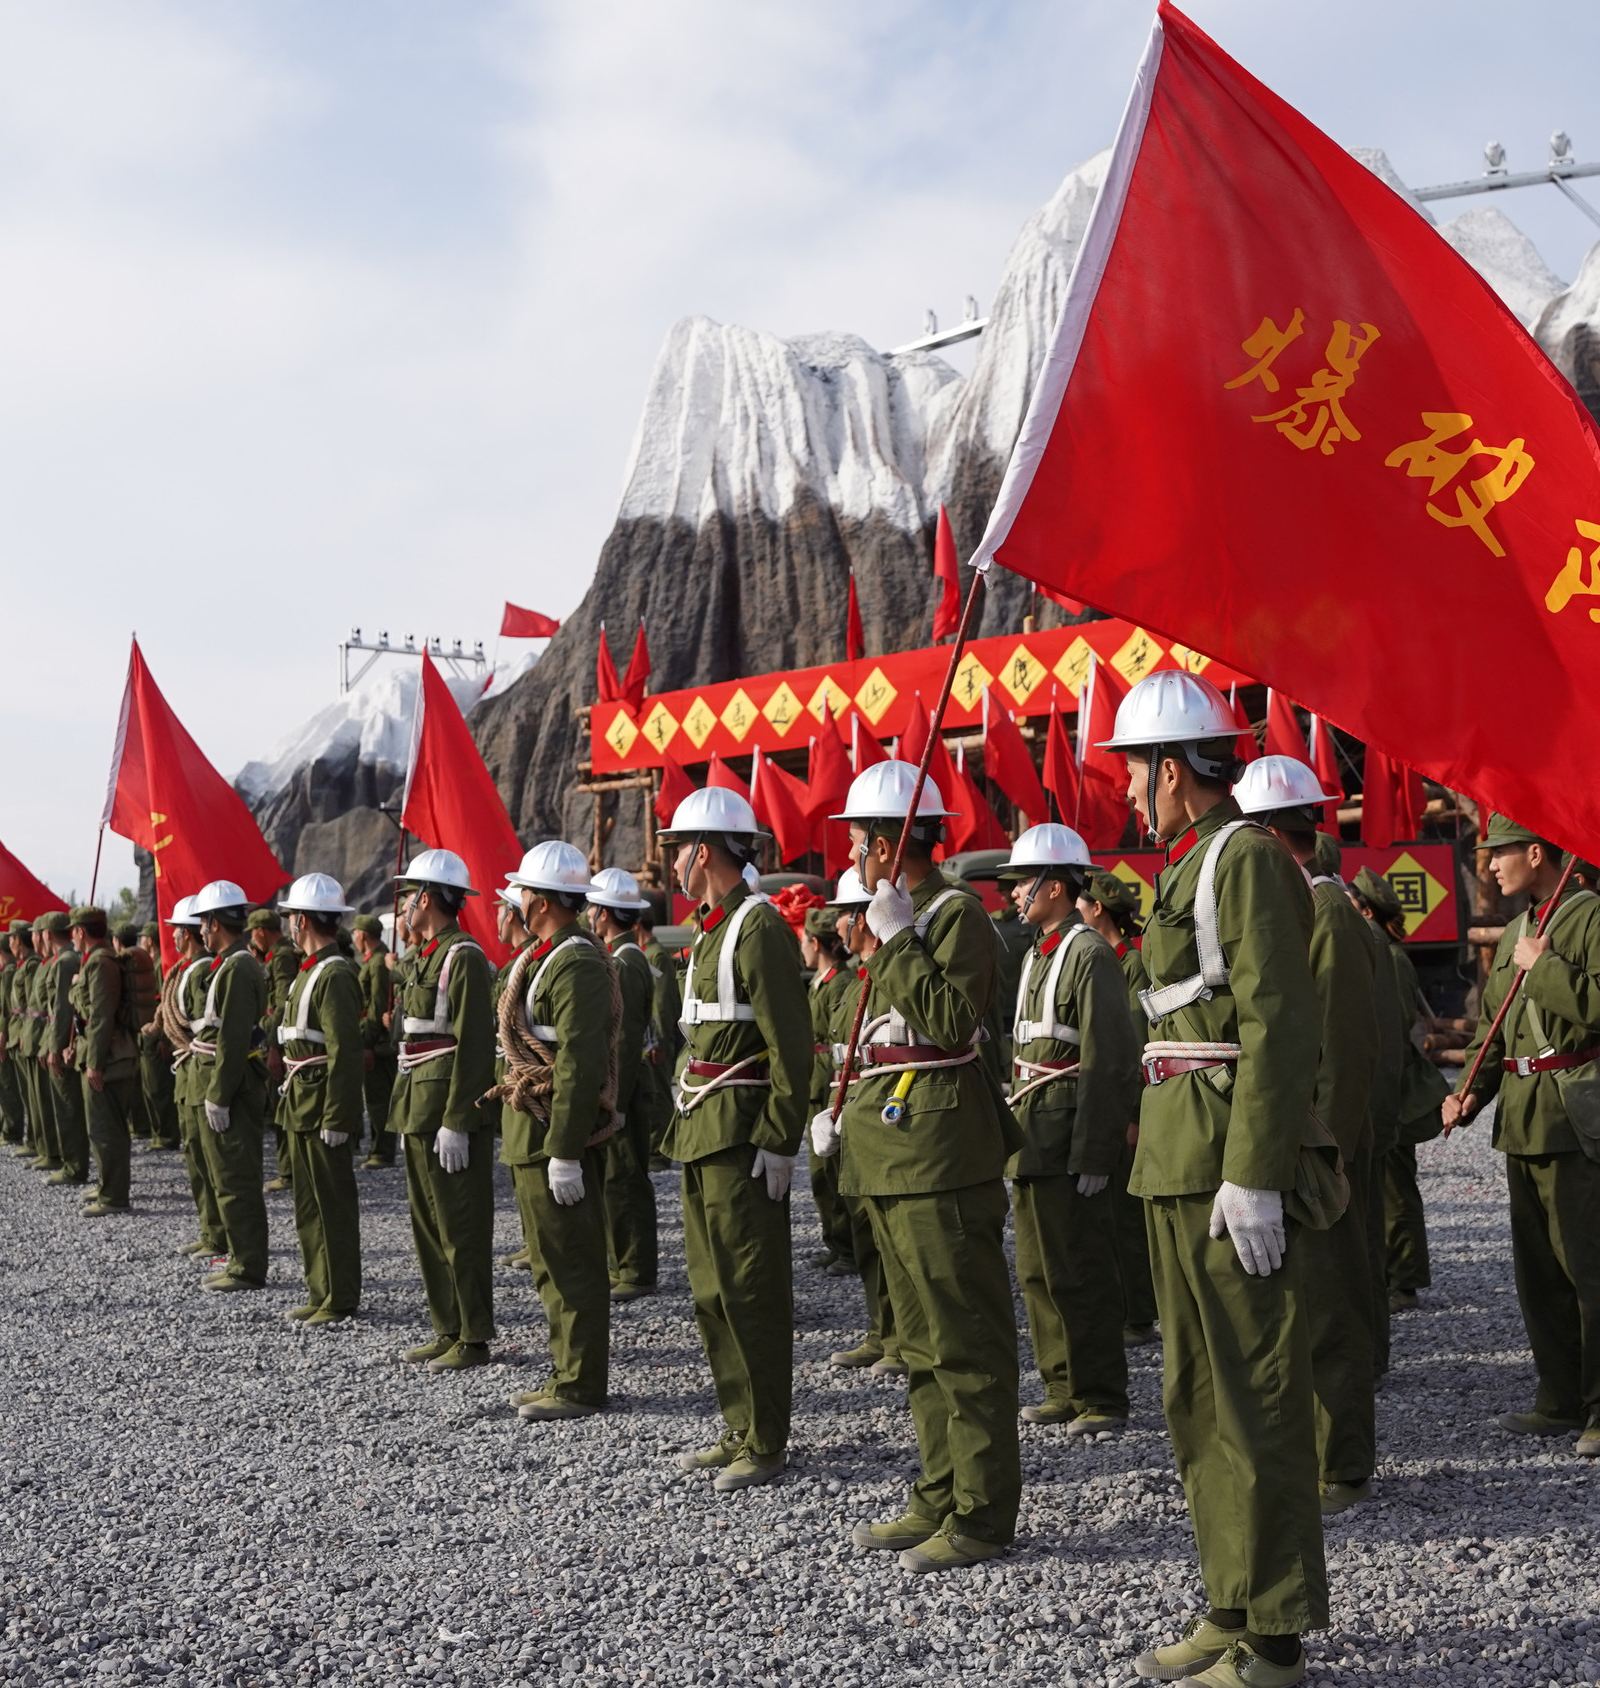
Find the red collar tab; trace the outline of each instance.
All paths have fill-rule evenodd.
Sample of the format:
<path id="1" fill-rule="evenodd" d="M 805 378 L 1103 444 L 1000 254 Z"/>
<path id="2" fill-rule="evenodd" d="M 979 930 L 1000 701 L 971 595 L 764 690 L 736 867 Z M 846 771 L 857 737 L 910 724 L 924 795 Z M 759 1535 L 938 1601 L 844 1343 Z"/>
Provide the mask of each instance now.
<path id="1" fill-rule="evenodd" d="M 316 964 L 317 956 L 307 956 L 301 962 L 299 966 L 299 972 L 304 973 L 309 972 Z"/>
<path id="2" fill-rule="evenodd" d="M 426 944 L 420 953 L 420 959 L 426 959 L 432 955 L 439 945 L 440 939 L 436 937 Z"/>
<path id="3" fill-rule="evenodd" d="M 1166 859 L 1168 865 L 1172 865 L 1182 860 L 1198 843 L 1198 837 L 1195 829 L 1192 825 L 1168 847 Z"/>
<path id="4" fill-rule="evenodd" d="M 821 980 L 821 984 L 825 985 L 833 980 L 838 974 L 838 970 L 837 966 L 831 966 Z"/>
<path id="5" fill-rule="evenodd" d="M 553 947 L 553 940 L 546 938 L 535 945 L 530 954 L 530 961 L 536 962 L 542 960 Z"/>
<path id="6" fill-rule="evenodd" d="M 214 972 L 222 965 L 225 956 L 216 956 L 211 959 L 209 971 Z"/>
<path id="7" fill-rule="evenodd" d="M 857 978 L 860 980 L 866 980 L 869 976 L 869 970 L 865 965 L 857 966 Z"/>
<path id="8" fill-rule="evenodd" d="M 1119 960 L 1125 957 L 1131 947 L 1128 942 L 1122 941 L 1117 944 L 1115 948 L 1115 955 Z"/>
<path id="9" fill-rule="evenodd" d="M 720 902 L 704 919 L 701 926 L 702 934 L 708 934 L 714 931 L 726 916 L 727 910 Z"/>
<path id="10" fill-rule="evenodd" d="M 1053 953 L 1062 941 L 1062 934 L 1059 930 L 1049 934 L 1038 944 L 1038 952 L 1041 957 L 1046 957 Z"/>

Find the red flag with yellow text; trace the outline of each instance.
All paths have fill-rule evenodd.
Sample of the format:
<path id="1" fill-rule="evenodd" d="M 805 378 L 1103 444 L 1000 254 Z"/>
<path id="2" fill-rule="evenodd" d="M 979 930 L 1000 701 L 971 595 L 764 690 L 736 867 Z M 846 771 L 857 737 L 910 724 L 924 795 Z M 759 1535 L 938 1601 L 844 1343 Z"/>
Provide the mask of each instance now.
<path id="1" fill-rule="evenodd" d="M 1572 389 L 1490 287 L 1405 200 L 1227 56 L 1181 12 L 1163 0 L 1073 272 L 1057 327 L 975 565 L 992 561 L 1251 672 L 1395 759 L 1454 789 L 1470 789 L 1530 828 L 1586 855 L 1600 849 L 1600 781 L 1571 778 L 1572 756 L 1600 730 L 1600 431 Z M 1484 643 L 1452 628 L 1493 626 L 1493 676 L 1515 672 L 1515 708 L 1487 704 Z"/>
<path id="2" fill-rule="evenodd" d="M 4 844 L 0 842 L 0 936 L 11 920 L 31 921 L 46 912 L 65 911 L 68 906 L 28 869 Z"/>

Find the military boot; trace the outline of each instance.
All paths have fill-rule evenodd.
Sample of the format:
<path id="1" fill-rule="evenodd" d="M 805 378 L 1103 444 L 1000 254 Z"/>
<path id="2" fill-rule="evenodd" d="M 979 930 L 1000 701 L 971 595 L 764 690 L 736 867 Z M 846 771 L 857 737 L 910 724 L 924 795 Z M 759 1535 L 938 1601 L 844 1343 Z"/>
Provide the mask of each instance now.
<path id="1" fill-rule="evenodd" d="M 1293 1664 L 1278 1665 L 1255 1651 L 1246 1640 L 1240 1639 L 1214 1665 L 1184 1680 L 1211 1688 L 1288 1688 L 1303 1681 L 1306 1675 L 1306 1659 L 1302 1648 Z"/>
<path id="2" fill-rule="evenodd" d="M 921 1545 L 939 1532 L 939 1521 L 910 1511 L 892 1520 L 864 1521 L 856 1524 L 851 1533 L 852 1544 L 862 1549 L 900 1552 Z"/>
<path id="3" fill-rule="evenodd" d="M 1125 1430 L 1128 1422 L 1125 1417 L 1097 1412 L 1085 1412 L 1073 1417 L 1067 1425 L 1065 1434 L 1068 1439 L 1095 1438 L 1113 1435 Z"/>
<path id="4" fill-rule="evenodd" d="M 285 1316 L 289 1321 L 302 1322 L 307 1321 L 320 1310 L 320 1304 L 307 1304 L 289 1310 Z"/>
<path id="5" fill-rule="evenodd" d="M 727 1468 L 738 1458 L 743 1438 L 731 1430 L 725 1432 L 718 1442 L 708 1447 L 684 1452 L 676 1456 L 675 1463 L 678 1469 L 687 1474 Z"/>
<path id="6" fill-rule="evenodd" d="M 304 1321 L 306 1328 L 317 1328 L 354 1319 L 356 1315 L 354 1311 L 348 1310 L 338 1311 L 324 1307 L 316 1310 Z"/>
<path id="7" fill-rule="evenodd" d="M 1182 1681 L 1220 1661 L 1234 1645 L 1243 1641 L 1244 1627 L 1219 1627 L 1206 1615 L 1190 1619 L 1178 1641 L 1151 1649 L 1138 1656 L 1134 1663 L 1135 1674 L 1142 1679 L 1172 1682 Z"/>
<path id="8" fill-rule="evenodd" d="M 870 1338 L 853 1348 L 831 1352 L 827 1360 L 830 1366 L 845 1369 L 865 1368 L 874 1366 L 884 1358 L 884 1352 L 880 1344 Z"/>
<path id="9" fill-rule="evenodd" d="M 457 1335 L 444 1335 L 406 1351 L 403 1357 L 408 1361 L 421 1363 L 433 1361 L 442 1357 L 458 1344 Z"/>
<path id="10" fill-rule="evenodd" d="M 1371 1495 L 1370 1479 L 1356 1482 L 1334 1481 L 1319 1484 L 1321 1510 L 1324 1516 L 1332 1516 L 1369 1499 Z"/>
<path id="11" fill-rule="evenodd" d="M 870 1374 L 878 1378 L 908 1376 L 909 1367 L 898 1354 L 885 1352 L 870 1368 Z"/>
<path id="12" fill-rule="evenodd" d="M 1591 1420 L 1575 1444 L 1575 1451 L 1578 1456 L 1586 1458 L 1600 1457 L 1600 1416 Z"/>
<path id="13" fill-rule="evenodd" d="M 1549 1415 L 1538 1411 L 1522 1413 L 1507 1413 L 1498 1416 L 1495 1421 L 1498 1428 L 1510 1434 L 1549 1437 L 1570 1435 L 1585 1430 L 1582 1421 Z"/>
<path id="14" fill-rule="evenodd" d="M 1000 1556 L 1007 1550 L 1003 1546 L 952 1532 L 941 1531 L 918 1545 L 904 1550 L 897 1556 L 900 1569 L 917 1574 L 927 1574 L 963 1568 Z"/>
<path id="15" fill-rule="evenodd" d="M 1047 1400 L 1039 1404 L 1024 1406 L 1019 1415 L 1024 1422 L 1045 1425 L 1070 1424 L 1076 1416 L 1073 1408 L 1064 1403 Z"/>
<path id="16" fill-rule="evenodd" d="M 518 1419 L 528 1422 L 550 1422 L 594 1416 L 601 1411 L 600 1407 L 563 1398 L 551 1393 L 542 1393 L 518 1405 Z"/>
<path id="17" fill-rule="evenodd" d="M 522 1249 L 501 1258 L 501 1264 L 509 1269 L 528 1269 L 531 1265 L 531 1258 L 529 1249 L 525 1245 Z"/>
<path id="18" fill-rule="evenodd" d="M 430 1373 L 452 1372 L 490 1364 L 492 1361 L 487 1342 L 465 1342 L 457 1340 L 447 1351 L 428 1361 L 428 1369 Z"/>
<path id="19" fill-rule="evenodd" d="M 717 1493 L 730 1493 L 752 1486 L 762 1485 L 776 1481 L 787 1467 L 787 1453 L 766 1455 L 744 1452 L 718 1473 L 712 1485 Z"/>
<path id="20" fill-rule="evenodd" d="M 217 1293 L 234 1293 L 260 1290 L 266 1286 L 227 1272 L 220 1272 L 202 1280 L 199 1288 L 203 1291 Z"/>
<path id="21" fill-rule="evenodd" d="M 656 1295 L 659 1287 L 654 1284 L 626 1283 L 612 1284 L 609 1290 L 609 1298 L 612 1303 L 624 1304 Z"/>

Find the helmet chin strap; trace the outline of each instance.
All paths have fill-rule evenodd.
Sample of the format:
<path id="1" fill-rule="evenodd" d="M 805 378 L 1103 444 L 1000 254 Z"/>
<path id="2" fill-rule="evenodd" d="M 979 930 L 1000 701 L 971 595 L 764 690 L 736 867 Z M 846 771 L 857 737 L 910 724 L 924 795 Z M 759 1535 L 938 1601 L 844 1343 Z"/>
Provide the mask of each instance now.
<path id="1" fill-rule="evenodd" d="M 1032 904 L 1039 891 L 1046 874 L 1045 869 L 1041 868 L 1030 886 L 1019 911 L 1023 920 L 1029 924 L 1034 924 L 1031 915 Z"/>

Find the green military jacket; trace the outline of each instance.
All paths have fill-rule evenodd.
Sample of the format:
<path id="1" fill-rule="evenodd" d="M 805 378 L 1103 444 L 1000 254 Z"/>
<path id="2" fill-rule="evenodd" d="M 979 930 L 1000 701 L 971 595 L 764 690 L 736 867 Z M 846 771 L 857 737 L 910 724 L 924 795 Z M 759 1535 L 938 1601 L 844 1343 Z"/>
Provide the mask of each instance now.
<path id="1" fill-rule="evenodd" d="M 619 972 L 622 1015 L 618 1036 L 618 1091 L 616 1102 L 619 1119 L 635 1114 L 638 1102 L 647 1100 L 644 1078 L 646 1040 L 651 1024 L 655 984 L 652 966 L 632 933 L 627 931 L 605 944 Z"/>
<path id="2" fill-rule="evenodd" d="M 70 1001 L 77 1018 L 76 1066 L 79 1071 L 99 1070 L 112 1079 L 132 1076 L 137 1062 L 137 1040 L 118 1023 L 123 983 L 121 967 L 109 943 L 99 942 L 84 955 L 70 986 Z"/>
<path id="3" fill-rule="evenodd" d="M 210 970 L 210 958 L 205 956 L 186 958 L 180 957 L 175 963 L 175 969 L 180 976 L 176 994 L 178 1011 L 191 1029 L 202 1016 Z M 195 1108 L 200 1106 L 204 1088 L 196 1059 L 191 1055 L 187 1055 L 174 1065 L 174 1100 L 177 1105 Z"/>
<path id="4" fill-rule="evenodd" d="M 1141 1085 L 1140 1054 L 1142 1046 L 1128 1013 L 1124 975 L 1113 949 L 1100 934 L 1082 929 L 1075 915 L 1067 925 L 1038 936 L 1016 1006 L 1016 1023 L 1035 1028 L 1047 1021 L 1047 992 L 1054 958 L 1064 943 L 1069 947 L 1053 992 L 1055 1023 L 1078 1033 L 1078 1044 L 1037 1034 L 1013 1044 L 1014 1076 L 1012 1094 L 1027 1090 L 1012 1106 L 1025 1142 L 1006 1167 L 1011 1178 L 1114 1174 L 1125 1146 L 1128 1127 L 1138 1116 Z M 1079 1062 L 1078 1075 L 1051 1079 L 1032 1089 L 1031 1063 Z"/>
<path id="5" fill-rule="evenodd" d="M 684 1040 L 680 1023 L 682 1000 L 678 971 L 674 960 L 653 937 L 641 947 L 654 973 L 653 1020 L 656 1044 L 655 1063 L 665 1075 L 671 1073 Z"/>
<path id="6" fill-rule="evenodd" d="M 395 1012 L 400 1022 L 400 1041 L 426 1044 L 446 1040 L 452 1045 L 446 1052 L 400 1073 L 391 1113 L 391 1129 L 403 1133 L 433 1133 L 443 1126 L 462 1133 L 490 1127 L 492 1117 L 477 1104 L 494 1083 L 495 1027 L 491 1000 L 493 976 L 487 956 L 458 926 L 452 925 L 407 957 L 403 979 L 396 991 Z M 440 1003 L 440 982 L 453 949 L 463 950 L 450 964 L 444 1003 Z"/>
<path id="7" fill-rule="evenodd" d="M 736 1002 L 753 1010 L 753 1019 L 703 1022 L 684 1026 L 688 1060 L 730 1066 L 748 1059 L 767 1065 L 768 1085 L 722 1087 L 686 1112 L 681 1101 L 660 1145 L 663 1156 L 688 1163 L 745 1143 L 788 1156 L 797 1154 L 808 1120 L 811 1067 L 810 1018 L 797 942 L 783 918 L 764 902 L 743 919 L 732 964 Z M 717 1002 L 719 964 L 732 917 L 752 893 L 740 882 L 713 908 L 701 910 L 692 950 L 692 993 L 701 1002 Z M 706 1079 L 687 1078 L 685 1103 Z"/>
<path id="8" fill-rule="evenodd" d="M 15 966 L 4 931 L 0 929 L 0 1060 L 4 1059 L 11 1040 L 10 1007 L 11 987 L 15 972 Z"/>
<path id="9" fill-rule="evenodd" d="M 1243 1050 L 1235 1064 L 1177 1075 L 1145 1088 L 1130 1192 L 1146 1198 L 1215 1192 L 1224 1180 L 1246 1188 L 1288 1190 L 1295 1185 L 1297 1160 L 1312 1103 L 1320 1038 L 1316 993 L 1308 957 L 1313 911 L 1310 889 L 1300 867 L 1267 830 L 1252 825 L 1232 836 L 1223 848 L 1216 877 L 1219 938 L 1231 972 L 1228 984 L 1210 996 L 1148 1025 L 1149 1041 L 1238 1043 Z M 1193 848 L 1158 874 L 1156 902 L 1145 927 L 1141 952 L 1153 989 L 1185 981 L 1201 971 L 1194 914 L 1200 871 L 1210 838 L 1241 815 L 1229 796 L 1195 822 Z"/>
<path id="10" fill-rule="evenodd" d="M 833 1053 L 834 1043 L 845 1041 L 833 1034 L 841 1001 L 848 1001 L 853 1012 L 859 989 L 859 981 L 853 968 L 830 963 L 815 975 L 809 986 L 813 1044 L 810 1101 L 813 1114 L 831 1106 L 837 1077 Z"/>
<path id="11" fill-rule="evenodd" d="M 28 955 L 19 967 L 17 981 L 14 990 L 21 1003 L 19 1047 L 24 1057 L 31 1060 L 36 1058 L 43 1050 L 43 1031 L 46 1015 L 44 994 L 45 978 L 42 959 L 35 952 Z"/>
<path id="12" fill-rule="evenodd" d="M 1374 959 L 1373 1002 L 1376 1031 L 1374 1068 L 1369 1103 L 1374 1161 L 1388 1153 L 1398 1140 L 1399 1114 L 1405 1043 L 1409 1040 L 1413 1016 L 1411 1009 L 1402 1003 L 1389 937 L 1377 923 L 1362 916 L 1362 926 Z"/>
<path id="13" fill-rule="evenodd" d="M 548 1159 L 579 1160 L 592 1142 L 614 1129 L 614 1117 L 602 1113 L 602 1098 L 613 1055 L 611 964 L 601 943 L 575 925 L 527 949 L 515 986 L 524 997 L 523 1021 L 552 1051 L 551 1087 L 545 1102 L 547 1121 L 504 1104 L 501 1115 L 501 1158 L 509 1165 L 531 1165 Z"/>
<path id="14" fill-rule="evenodd" d="M 57 953 L 44 967 L 47 1018 L 43 1025 L 39 1053 L 48 1056 L 65 1056 L 73 1042 L 77 1009 L 77 997 L 74 988 L 80 965 L 80 958 L 75 950 L 69 948 Z"/>
<path id="15" fill-rule="evenodd" d="M 192 1106 L 208 1103 L 228 1107 L 249 1084 L 265 1087 L 263 1022 L 267 1013 L 268 985 L 266 972 L 241 940 L 194 973 L 191 983 L 200 986 L 201 1016 L 208 1012 L 215 1023 L 196 1033 L 198 1040 L 215 1044 L 215 1055 L 195 1051 L 191 1063 L 194 1067 Z"/>
<path id="16" fill-rule="evenodd" d="M 1124 940 L 1115 945 L 1115 952 L 1123 973 L 1129 1003 L 1141 1049 L 1144 1041 L 1147 1018 L 1138 994 L 1149 986 L 1149 978 L 1141 950 L 1137 944 Z"/>
<path id="17" fill-rule="evenodd" d="M 941 1070 L 917 1072 L 904 1098 L 905 1112 L 896 1124 L 883 1121 L 882 1111 L 903 1075 L 895 1066 L 863 1068 L 852 1084 L 841 1118 L 840 1191 L 854 1196 L 922 1194 L 958 1189 L 1003 1177 L 1009 1158 L 1022 1147 L 1022 1136 L 1004 1100 L 996 1069 L 1000 1047 L 996 997 L 999 943 L 988 916 L 977 899 L 935 869 L 910 893 L 918 917 L 947 890 L 957 890 L 934 910 L 922 935 L 910 927 L 879 948 L 865 966 L 870 983 L 866 1025 L 895 1009 L 904 1018 L 915 1041 L 955 1054 L 977 1043 L 978 1059 Z"/>
<path id="18" fill-rule="evenodd" d="M 359 995 L 361 1007 L 360 1031 L 363 1048 L 371 1052 L 379 1061 L 392 1061 L 394 1054 L 394 1040 L 391 1028 L 384 1025 L 384 1016 L 391 1011 L 393 976 L 387 964 L 388 948 L 377 939 L 375 953 L 359 966 Z"/>
<path id="19" fill-rule="evenodd" d="M 257 959 L 265 975 L 267 992 L 263 1023 L 271 1044 L 276 1045 L 275 1031 L 282 1022 L 285 1005 L 300 972 L 301 954 L 281 938 L 264 959 Z"/>
<path id="20" fill-rule="evenodd" d="M 279 1124 L 301 1132 L 341 1132 L 353 1139 L 359 1138 L 363 1120 L 363 1059 L 360 980 L 355 965 L 343 957 L 336 943 L 331 941 L 313 956 L 303 958 L 281 1012 L 281 1028 L 293 1031 L 302 1027 L 317 1036 L 277 1041 L 286 1064 Z M 296 1069 L 294 1063 L 308 1060 L 316 1063 Z"/>
<path id="21" fill-rule="evenodd" d="M 505 1059 L 499 1031 L 499 1019 L 503 992 L 518 959 L 535 941 L 529 938 L 514 949 L 508 958 L 495 972 L 491 989 L 491 1000 L 495 1031 L 495 1063 L 494 1067 L 495 1083 L 499 1084 L 505 1076 Z"/>
<path id="22" fill-rule="evenodd" d="M 1337 883 L 1313 883 L 1313 922 L 1309 956 L 1320 1008 L 1321 1043 L 1312 1108 L 1333 1135 L 1345 1160 L 1352 1161 L 1371 1138 L 1370 1103 L 1379 1050 L 1379 1032 L 1374 993 L 1375 977 L 1382 958 L 1376 956 L 1363 928 L 1368 924 Z"/>
<path id="23" fill-rule="evenodd" d="M 1016 1012 L 1017 994 L 1024 960 L 1034 944 L 1034 932 L 1021 918 L 1014 905 L 1009 901 L 990 916 L 999 943 L 995 1009 L 1002 1031 L 1000 1054 L 1002 1071 L 1008 1071 L 1014 1051 L 1011 1046 L 1011 1032 Z"/>
<path id="24" fill-rule="evenodd" d="M 1581 1152 L 1561 1098 L 1558 1079 L 1566 1075 L 1550 1071 L 1521 1075 L 1503 1070 L 1505 1059 L 1584 1052 L 1600 1046 L 1600 896 L 1569 889 L 1546 931 L 1552 945 L 1530 970 L 1522 987 L 1523 1000 L 1512 1005 L 1503 1028 L 1490 1044 L 1472 1092 L 1483 1100 L 1498 1095 L 1493 1141 L 1496 1148 L 1509 1155 L 1534 1156 Z M 1512 956 L 1518 938 L 1535 930 L 1541 910 L 1530 910 L 1528 916 L 1507 924 L 1483 991 L 1478 1030 L 1466 1054 L 1466 1070 L 1470 1069 L 1517 972 Z"/>

